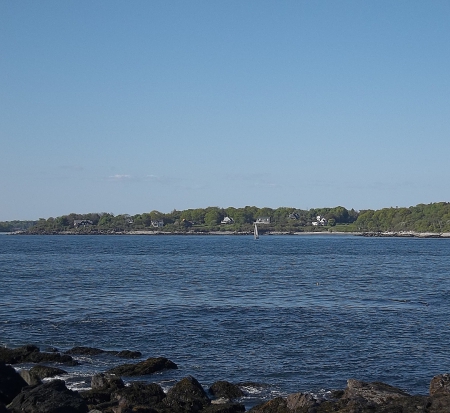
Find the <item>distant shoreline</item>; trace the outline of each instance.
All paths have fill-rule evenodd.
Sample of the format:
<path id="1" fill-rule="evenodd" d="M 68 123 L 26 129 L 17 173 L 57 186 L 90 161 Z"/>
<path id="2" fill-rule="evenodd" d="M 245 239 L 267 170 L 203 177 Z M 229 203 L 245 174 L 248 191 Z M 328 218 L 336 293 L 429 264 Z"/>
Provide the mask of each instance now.
<path id="1" fill-rule="evenodd" d="M 320 231 L 292 232 L 271 231 L 260 234 L 260 236 L 281 236 L 279 235 L 293 236 L 355 236 L 379 238 L 437 238 L 450 239 L 450 232 L 440 233 L 425 232 L 423 233 L 410 231 L 400 232 L 389 231 L 371 232 L 342 232 Z M 188 235 L 203 236 L 220 235 L 231 236 L 253 235 L 253 232 L 217 231 L 200 232 L 192 231 L 183 232 L 153 231 L 138 230 L 136 231 L 100 231 L 78 232 L 70 231 L 33 233 L 31 234 L 25 231 L 20 231 L 5 233 L 1 233 L 4 235 L 142 235 L 153 236 L 176 235 L 184 236 Z"/>

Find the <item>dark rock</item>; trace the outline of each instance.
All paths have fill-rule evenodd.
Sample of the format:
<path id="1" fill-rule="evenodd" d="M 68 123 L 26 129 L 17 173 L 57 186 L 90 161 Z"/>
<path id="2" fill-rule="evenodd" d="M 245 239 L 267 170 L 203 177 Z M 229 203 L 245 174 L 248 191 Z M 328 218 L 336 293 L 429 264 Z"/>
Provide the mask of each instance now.
<path id="1" fill-rule="evenodd" d="M 59 353 L 49 353 L 41 352 L 37 346 L 31 345 L 27 345 L 14 349 L 0 348 L 0 360 L 7 364 L 15 364 L 27 362 L 37 363 L 46 362 L 51 362 L 60 363 L 73 366 L 78 364 L 70 355 L 62 355 Z"/>
<path id="2" fill-rule="evenodd" d="M 8 408 L 14 412 L 21 413 L 88 413 L 88 408 L 86 402 L 82 399 L 78 393 L 67 389 L 62 380 L 55 380 L 35 387 L 28 387 L 22 390 L 20 394 L 14 398 Z"/>
<path id="3" fill-rule="evenodd" d="M 443 374 L 433 377 L 433 378 L 430 383 L 430 389 L 429 391 L 431 396 L 437 395 L 440 394 L 450 395 L 450 374 Z"/>
<path id="4" fill-rule="evenodd" d="M 37 377 L 30 373 L 30 371 L 25 369 L 19 371 L 20 376 L 24 379 L 28 386 L 35 386 L 41 384 L 42 384 L 42 382 L 39 377 Z"/>
<path id="5" fill-rule="evenodd" d="M 134 364 L 125 364 L 111 369 L 106 372 L 109 373 L 118 375 L 123 376 L 139 376 L 148 375 L 160 371 L 167 369 L 177 369 L 177 365 L 171 361 L 166 358 L 161 357 L 157 358 L 150 358 L 144 361 Z"/>
<path id="6" fill-rule="evenodd" d="M 428 408 L 427 413 L 441 413 L 445 412 L 446 413 L 450 412 L 450 395 L 439 394 L 429 398 L 429 404 Z"/>
<path id="7" fill-rule="evenodd" d="M 39 347 L 32 345 L 26 345 L 15 349 L 11 349 L 4 347 L 0 347 L 0 361 L 1 361 L 7 364 L 15 364 L 23 362 L 30 361 L 28 359 L 32 353 L 39 353 Z"/>
<path id="8" fill-rule="evenodd" d="M 121 358 L 129 359 L 133 359 L 138 358 L 142 356 L 142 353 L 138 351 L 123 350 L 119 352 L 118 351 L 116 355 Z"/>
<path id="9" fill-rule="evenodd" d="M 235 403 L 227 403 L 223 404 L 212 404 L 208 406 L 201 411 L 203 413 L 238 413 L 245 412 L 245 407 L 243 404 Z"/>
<path id="10" fill-rule="evenodd" d="M 256 413 L 293 413 L 287 406 L 286 400 L 281 397 L 276 398 L 264 403 L 262 403 L 252 408 L 249 412 Z"/>
<path id="11" fill-rule="evenodd" d="M 66 374 L 68 373 L 64 370 L 59 368 L 46 366 L 44 365 L 34 365 L 30 370 L 30 374 L 40 379 L 54 377 L 60 375 Z"/>
<path id="12" fill-rule="evenodd" d="M 89 408 L 96 408 L 100 410 L 106 410 L 113 407 L 118 406 L 118 400 L 113 397 L 113 392 L 126 387 L 120 377 L 101 373 L 93 376 L 91 380 L 91 390 L 80 392 L 80 396 L 85 400 Z"/>
<path id="13" fill-rule="evenodd" d="M 141 406 L 152 407 L 160 403 L 160 402 L 167 397 L 163 390 L 159 385 L 155 383 L 147 384 L 136 382 L 130 384 L 131 385 L 118 390 L 114 393 L 115 397 L 121 400 L 121 404 L 125 404 L 129 407 L 136 406 Z"/>
<path id="14" fill-rule="evenodd" d="M 92 390 L 108 390 L 114 391 L 121 388 L 125 387 L 123 380 L 120 377 L 113 374 L 108 374 L 100 373 L 93 376 L 91 380 L 91 386 Z"/>
<path id="15" fill-rule="evenodd" d="M 236 385 L 233 384 L 226 381 L 217 381 L 209 388 L 209 392 L 216 397 L 222 397 L 230 399 L 235 399 L 244 396 L 244 392 Z"/>
<path id="16" fill-rule="evenodd" d="M 65 352 L 65 354 L 74 355 L 88 355 L 92 356 L 97 355 L 104 353 L 106 353 L 106 351 L 101 349 L 91 347 L 77 346 Z"/>
<path id="17" fill-rule="evenodd" d="M 6 408 L 4 404 L 0 402 L 0 413 L 9 413 L 10 411 Z"/>
<path id="18" fill-rule="evenodd" d="M 363 404 L 371 404 L 380 405 L 390 400 L 402 397 L 408 396 L 410 395 L 400 389 L 381 382 L 371 382 L 369 383 L 351 379 L 347 380 L 347 386 L 341 399 L 347 399 L 360 401 Z"/>
<path id="19" fill-rule="evenodd" d="M 288 409 L 293 411 L 297 409 L 306 407 L 309 408 L 313 407 L 318 405 L 318 401 L 310 394 L 306 393 L 307 394 L 301 393 L 294 393 L 296 394 L 291 394 L 287 396 L 286 401 L 287 407 Z"/>
<path id="20" fill-rule="evenodd" d="M 14 368 L 1 362 L 0 363 L 0 402 L 6 404 L 10 403 L 20 392 L 22 389 L 28 385 L 24 379 L 16 372 Z"/>
<path id="21" fill-rule="evenodd" d="M 195 378 L 191 376 L 188 376 L 175 384 L 168 392 L 166 397 L 163 402 L 166 406 L 170 408 L 170 411 L 179 411 L 196 412 L 210 405 L 211 402 L 203 388 Z"/>

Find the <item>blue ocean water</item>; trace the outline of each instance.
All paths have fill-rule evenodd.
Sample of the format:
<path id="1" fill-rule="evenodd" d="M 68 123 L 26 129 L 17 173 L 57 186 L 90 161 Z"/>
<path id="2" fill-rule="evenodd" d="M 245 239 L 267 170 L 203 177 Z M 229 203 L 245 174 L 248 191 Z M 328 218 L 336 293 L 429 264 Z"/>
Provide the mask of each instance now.
<path id="1" fill-rule="evenodd" d="M 0 345 L 15 346 L 32 343 L 41 347 L 52 346 L 63 351 L 78 345 L 113 350 L 131 349 L 142 351 L 143 357 L 164 356 L 175 362 L 180 369 L 157 374 L 149 379 L 167 387 L 190 373 L 207 387 L 217 380 L 257 383 L 248 386 L 256 398 L 302 391 L 318 392 L 345 387 L 347 378 L 390 383 L 412 393 L 426 394 L 433 375 L 450 372 L 450 239 L 426 239 L 369 238 L 350 236 L 262 236 L 257 242 L 250 236 L 4 236 L 0 237 Z M 89 387 L 89 375 L 127 361 L 106 356 L 80 358 L 82 365 L 68 368 L 67 382 L 74 388 Z"/>

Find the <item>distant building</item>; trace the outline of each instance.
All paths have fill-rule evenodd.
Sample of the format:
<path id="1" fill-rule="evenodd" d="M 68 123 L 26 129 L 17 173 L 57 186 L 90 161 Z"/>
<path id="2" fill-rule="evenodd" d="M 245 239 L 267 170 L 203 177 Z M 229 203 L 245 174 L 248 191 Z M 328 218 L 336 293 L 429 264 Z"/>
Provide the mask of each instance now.
<path id="1" fill-rule="evenodd" d="M 292 213 L 290 214 L 289 215 L 289 219 L 298 220 L 300 217 L 301 216 L 297 213 Z"/>
<path id="2" fill-rule="evenodd" d="M 259 224 L 270 224 L 271 222 L 271 218 L 269 217 L 259 217 L 256 219 L 256 223 Z"/>
<path id="3" fill-rule="evenodd" d="M 221 221 L 221 224 L 234 224 L 234 220 L 231 218 L 227 216 Z"/>
<path id="4" fill-rule="evenodd" d="M 319 216 L 316 217 L 316 221 L 313 221 L 312 224 L 314 226 L 326 226 L 328 223 L 327 219 L 319 215 Z"/>
<path id="5" fill-rule="evenodd" d="M 77 228 L 81 226 L 88 226 L 93 225 L 93 221 L 91 220 L 74 220 L 74 227 Z"/>
<path id="6" fill-rule="evenodd" d="M 151 223 L 152 226 L 156 228 L 160 228 L 164 226 L 164 221 L 162 220 L 152 220 Z"/>

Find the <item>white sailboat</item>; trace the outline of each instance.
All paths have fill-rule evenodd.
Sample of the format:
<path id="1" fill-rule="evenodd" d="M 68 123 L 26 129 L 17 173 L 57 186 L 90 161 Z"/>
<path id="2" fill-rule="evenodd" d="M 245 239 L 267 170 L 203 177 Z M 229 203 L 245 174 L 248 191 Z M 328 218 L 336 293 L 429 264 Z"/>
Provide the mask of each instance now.
<path id="1" fill-rule="evenodd" d="M 255 221 L 254 226 L 254 237 L 255 241 L 257 239 L 259 239 L 259 235 L 257 225 Z"/>

